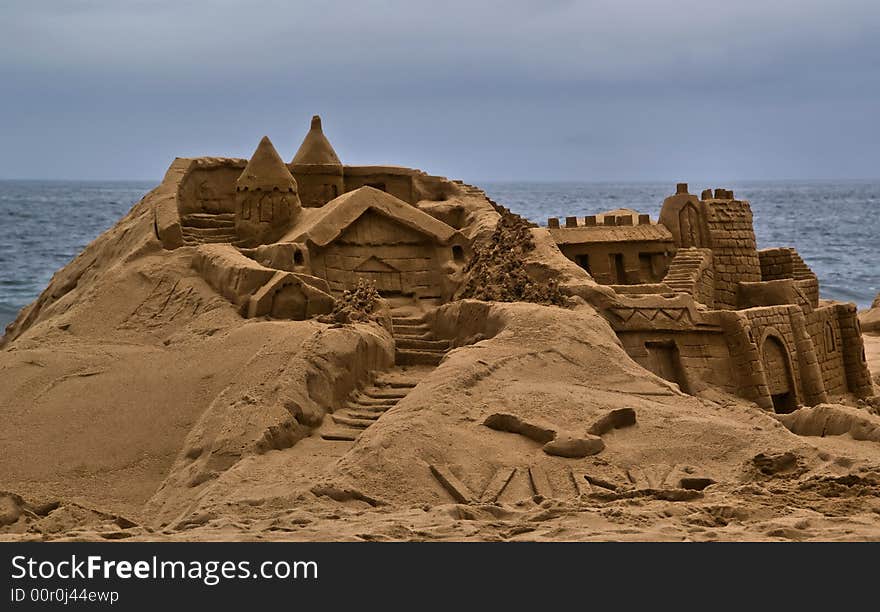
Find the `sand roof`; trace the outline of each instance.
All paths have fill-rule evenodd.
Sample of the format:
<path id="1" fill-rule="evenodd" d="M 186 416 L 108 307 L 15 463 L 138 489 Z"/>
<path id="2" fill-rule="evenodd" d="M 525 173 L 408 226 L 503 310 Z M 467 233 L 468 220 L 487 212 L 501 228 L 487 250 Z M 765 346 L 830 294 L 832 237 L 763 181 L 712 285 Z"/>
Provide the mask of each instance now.
<path id="1" fill-rule="evenodd" d="M 245 189 L 257 189 L 270 190 L 276 187 L 283 190 L 296 190 L 296 181 L 281 158 L 268 137 L 264 135 L 251 158 L 237 181 L 237 187 Z"/>
<path id="2" fill-rule="evenodd" d="M 325 246 L 337 238 L 346 228 L 363 215 L 366 211 L 371 209 L 421 233 L 427 234 L 443 244 L 447 242 L 457 233 L 454 228 L 411 205 L 387 193 L 372 187 L 366 186 L 342 195 L 329 202 L 288 234 L 283 240 L 287 241 L 302 242 L 308 240 L 319 246 Z"/>
<path id="3" fill-rule="evenodd" d="M 295 165 L 330 165 L 341 166 L 341 162 L 332 146 L 323 133 L 320 116 L 314 115 L 311 121 L 311 126 L 301 145 L 295 155 L 291 163 Z"/>
<path id="4" fill-rule="evenodd" d="M 598 242 L 623 242 L 672 241 L 672 236 L 670 232 L 663 224 L 645 224 L 644 225 L 616 226 L 597 225 L 593 226 L 580 226 L 576 228 L 549 228 L 549 232 L 557 244 L 578 244 Z"/>

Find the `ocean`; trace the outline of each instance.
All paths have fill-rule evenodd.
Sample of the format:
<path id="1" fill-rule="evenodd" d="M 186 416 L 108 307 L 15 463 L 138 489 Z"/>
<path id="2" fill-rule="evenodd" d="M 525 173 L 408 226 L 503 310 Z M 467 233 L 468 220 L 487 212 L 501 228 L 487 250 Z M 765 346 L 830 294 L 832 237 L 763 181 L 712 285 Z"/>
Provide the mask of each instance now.
<path id="1" fill-rule="evenodd" d="M 874 261 L 880 246 L 880 182 L 747 181 L 718 185 L 735 191 L 736 197 L 751 200 L 758 247 L 794 246 L 819 277 L 821 294 L 824 298 L 855 302 L 861 308 L 867 307 L 880 290 L 880 267 Z M 0 228 L 0 330 L 45 287 L 54 272 L 66 264 L 92 240 L 115 223 L 156 183 L 135 181 L 114 182 L 16 181 L 0 181 L 0 214 L 6 221 Z M 542 226 L 548 217 L 582 216 L 616 208 L 633 208 L 657 218 L 663 198 L 674 192 L 675 183 L 477 182 L 494 200 Z M 699 193 L 703 188 L 716 186 L 691 184 L 691 193 Z"/>

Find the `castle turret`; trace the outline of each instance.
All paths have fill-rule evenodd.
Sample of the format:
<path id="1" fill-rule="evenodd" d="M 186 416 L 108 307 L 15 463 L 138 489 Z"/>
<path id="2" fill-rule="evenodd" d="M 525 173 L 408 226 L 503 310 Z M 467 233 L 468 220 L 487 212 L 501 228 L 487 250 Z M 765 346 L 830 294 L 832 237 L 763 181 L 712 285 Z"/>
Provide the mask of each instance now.
<path id="1" fill-rule="evenodd" d="M 270 242 L 278 238 L 295 220 L 301 209 L 298 193 L 297 183 L 269 139 L 264 136 L 261 140 L 248 164 L 236 182 L 236 233 L 241 243 L 246 246 L 253 246 Z"/>
<path id="2" fill-rule="evenodd" d="M 299 192 L 303 205 L 307 207 L 320 207 L 344 192 L 343 166 L 335 151 L 323 132 L 320 116 L 316 115 L 312 117 L 310 129 L 293 159 L 290 166 L 299 186 Z"/>
<path id="3" fill-rule="evenodd" d="M 669 229 L 678 248 L 704 248 L 710 246 L 710 238 L 708 224 L 708 210 L 706 204 L 695 196 L 689 193 L 687 183 L 678 183 L 676 187 L 676 194 L 664 199 L 658 221 Z"/>

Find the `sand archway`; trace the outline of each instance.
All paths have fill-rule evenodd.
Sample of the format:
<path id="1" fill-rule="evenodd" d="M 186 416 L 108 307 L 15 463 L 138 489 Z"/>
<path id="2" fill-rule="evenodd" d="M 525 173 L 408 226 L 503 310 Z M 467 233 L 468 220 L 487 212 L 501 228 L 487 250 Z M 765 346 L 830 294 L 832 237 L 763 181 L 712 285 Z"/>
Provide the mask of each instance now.
<path id="1" fill-rule="evenodd" d="M 780 413 L 788 413 L 797 409 L 797 396 L 791 368 L 791 360 L 785 345 L 779 336 L 767 333 L 761 345 L 761 356 L 768 388 L 775 412 Z"/>

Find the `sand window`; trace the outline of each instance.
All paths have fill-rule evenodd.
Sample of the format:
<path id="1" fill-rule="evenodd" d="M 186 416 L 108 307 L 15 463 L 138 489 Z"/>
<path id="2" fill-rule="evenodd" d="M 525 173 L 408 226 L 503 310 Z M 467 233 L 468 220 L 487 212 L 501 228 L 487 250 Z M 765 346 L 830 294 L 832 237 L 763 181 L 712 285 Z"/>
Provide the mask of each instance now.
<path id="1" fill-rule="evenodd" d="M 826 321 L 825 326 L 825 350 L 827 354 L 834 353 L 836 349 L 836 345 L 833 327 L 830 322 Z"/>
<path id="2" fill-rule="evenodd" d="M 614 276 L 613 284 L 627 284 L 627 276 L 624 261 L 624 255 L 621 253 L 614 253 L 610 255 L 612 262 L 612 268 Z"/>

